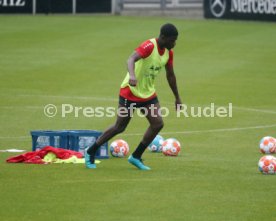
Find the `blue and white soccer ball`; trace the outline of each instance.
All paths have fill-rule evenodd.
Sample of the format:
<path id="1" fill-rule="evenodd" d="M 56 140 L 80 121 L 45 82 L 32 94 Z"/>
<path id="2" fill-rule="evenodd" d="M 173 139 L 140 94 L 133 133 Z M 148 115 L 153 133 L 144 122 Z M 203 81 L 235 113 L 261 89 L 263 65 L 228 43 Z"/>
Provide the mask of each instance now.
<path id="1" fill-rule="evenodd" d="M 148 147 L 148 149 L 152 152 L 162 152 L 162 145 L 164 141 L 164 139 L 161 135 L 157 135 L 152 142 Z"/>

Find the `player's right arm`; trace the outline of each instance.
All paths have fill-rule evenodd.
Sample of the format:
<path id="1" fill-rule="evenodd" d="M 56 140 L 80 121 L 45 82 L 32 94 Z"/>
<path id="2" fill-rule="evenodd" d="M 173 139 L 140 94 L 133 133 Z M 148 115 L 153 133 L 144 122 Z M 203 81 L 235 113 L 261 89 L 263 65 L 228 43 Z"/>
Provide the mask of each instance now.
<path id="1" fill-rule="evenodd" d="M 132 86 L 136 86 L 137 84 L 137 80 L 135 74 L 135 62 L 141 59 L 147 58 L 152 53 L 154 46 L 154 45 L 150 40 L 146 40 L 148 41 L 143 42 L 139 47 L 135 49 L 135 51 L 129 58 L 127 62 L 127 66 L 130 77 L 129 80 L 129 84 Z"/>
<path id="2" fill-rule="evenodd" d="M 129 77 L 129 82 L 130 86 L 136 86 L 137 84 L 137 80 L 135 74 L 135 62 L 139 60 L 140 58 L 141 60 L 141 56 L 135 51 L 128 59 L 127 62 L 127 66 L 128 72 L 130 76 Z"/>

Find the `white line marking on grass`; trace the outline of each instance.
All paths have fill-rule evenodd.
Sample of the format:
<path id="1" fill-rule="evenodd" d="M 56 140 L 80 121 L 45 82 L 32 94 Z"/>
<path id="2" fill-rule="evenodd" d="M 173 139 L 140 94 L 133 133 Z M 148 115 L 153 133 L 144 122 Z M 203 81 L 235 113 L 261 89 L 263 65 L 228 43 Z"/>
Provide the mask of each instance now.
<path id="1" fill-rule="evenodd" d="M 211 129 L 213 130 L 204 130 L 186 131 L 182 131 L 166 132 L 162 132 L 159 134 L 163 135 L 178 134 L 189 134 L 204 133 L 221 132 L 242 131 L 241 130 L 261 129 L 276 127 L 276 124 L 272 124 L 274 125 L 263 125 L 247 127 L 231 128 Z M 121 135 L 130 136 L 141 136 L 144 134 L 142 133 L 130 133 L 128 134 L 123 134 Z"/>
<path id="2" fill-rule="evenodd" d="M 263 113 L 276 114 L 276 111 L 270 110 L 257 109 L 253 108 L 249 108 L 241 107 L 233 106 L 234 110 L 235 109 L 246 111 L 250 111 Z"/>
<path id="3" fill-rule="evenodd" d="M 113 98 L 109 98 L 96 96 L 88 96 L 90 97 L 82 96 L 70 96 L 52 95 L 30 95 L 26 94 L 24 95 L 20 95 L 18 96 L 33 97 L 52 98 L 73 99 L 90 100 L 105 101 L 109 101 L 118 102 L 118 99 Z M 261 113 L 276 114 L 276 111 L 272 110 L 259 109 L 253 108 L 240 107 L 236 106 L 231 106 L 235 109 L 243 111 L 257 112 Z M 165 102 L 167 101 L 162 102 L 162 101 L 159 103 L 166 105 L 174 106 L 175 104 L 171 102 Z M 199 105 L 193 104 L 188 106 L 200 106 L 204 107 L 209 105 Z M 218 105 L 214 105 L 217 107 L 218 107 Z"/>
<path id="4" fill-rule="evenodd" d="M 176 134 L 190 134 L 203 133 L 222 132 L 240 131 L 245 130 L 260 129 L 271 128 L 276 127 L 276 124 L 271 124 L 273 125 L 263 125 L 247 127 L 229 128 L 214 129 L 208 130 L 204 130 L 186 131 L 164 132 L 159 133 L 165 135 Z M 27 136 L 9 137 L 1 137 L 0 135 L 0 139 L 8 139 L 12 140 L 17 139 L 30 139 L 31 137 L 32 136 Z M 123 136 L 141 136 L 145 134 L 141 133 L 124 133 L 120 135 Z"/>
<path id="5" fill-rule="evenodd" d="M 232 104 L 232 108 L 243 111 L 257 112 L 262 113 L 276 114 L 276 111 L 272 110 L 258 109 L 254 108 L 250 108 L 234 106 Z M 191 104 L 193 105 L 188 105 L 189 108 L 189 106 L 192 107 L 207 107 L 211 105 L 209 104 L 210 105 L 205 105 Z M 162 106 L 162 104 L 167 105 L 173 106 L 176 104 L 169 102 L 160 102 L 161 104 Z M 229 106 L 223 106 L 215 105 L 216 108 L 221 107 L 229 108 L 227 107 Z"/>
<path id="6" fill-rule="evenodd" d="M 235 109 L 243 111 L 254 112 L 265 113 L 272 114 L 276 114 L 276 111 L 272 110 L 259 109 L 253 108 L 240 107 L 236 106 L 232 106 L 233 109 Z M 211 105 L 202 105 L 194 104 L 192 105 L 188 105 L 189 108 L 189 106 L 192 107 L 207 107 Z M 161 104 L 163 104 L 172 106 L 176 105 L 174 103 L 166 102 L 161 102 Z M 223 106 L 215 105 L 216 108 L 221 107 L 229 108 L 227 107 L 229 106 Z"/>

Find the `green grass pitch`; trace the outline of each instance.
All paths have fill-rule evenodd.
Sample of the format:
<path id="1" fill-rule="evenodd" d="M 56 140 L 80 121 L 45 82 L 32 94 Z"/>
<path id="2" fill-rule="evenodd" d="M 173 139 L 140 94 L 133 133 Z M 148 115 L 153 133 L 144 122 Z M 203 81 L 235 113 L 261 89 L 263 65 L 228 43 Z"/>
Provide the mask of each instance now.
<path id="1" fill-rule="evenodd" d="M 138 44 L 151 37 L 157 37 L 160 25 L 167 22 L 173 22 L 178 28 L 180 33 L 174 53 L 174 67 L 177 77 L 179 89 L 183 102 L 189 106 L 204 107 L 213 103 L 219 107 L 233 103 L 233 118 L 208 118 L 176 117 L 173 106 L 173 96 L 162 73 L 156 81 L 156 87 L 161 105 L 169 108 L 171 112 L 165 120 L 165 126 L 162 132 L 165 138 L 175 137 L 182 143 L 181 155 L 175 158 L 147 152 L 143 155 L 147 163 L 153 170 L 147 172 L 139 171 L 128 164 L 126 159 L 115 159 L 103 160 L 96 170 L 86 170 L 83 165 L 42 165 L 8 164 L 4 161 L 15 153 L 0 153 L 0 216 L 2 221 L 47 221 L 52 220 L 65 221 L 169 221 L 250 221 L 275 220 L 275 192 L 276 176 L 265 176 L 258 172 L 257 163 L 261 155 L 258 149 L 259 140 L 264 136 L 269 135 L 276 137 L 276 43 L 276 30 L 275 23 L 203 20 L 193 21 L 179 19 L 96 16 L 0 16 L 0 114 L 0 149 L 14 148 L 31 150 L 30 130 L 87 129 L 105 130 L 116 118 L 85 117 L 80 112 L 78 117 L 70 114 L 63 118 L 58 111 L 57 117 L 49 118 L 44 115 L 43 109 L 46 104 L 71 104 L 77 107 L 117 106 L 119 86 L 126 72 L 126 60 Z M 133 151 L 147 127 L 146 120 L 136 115 L 123 135 L 115 137 L 125 139 Z"/>

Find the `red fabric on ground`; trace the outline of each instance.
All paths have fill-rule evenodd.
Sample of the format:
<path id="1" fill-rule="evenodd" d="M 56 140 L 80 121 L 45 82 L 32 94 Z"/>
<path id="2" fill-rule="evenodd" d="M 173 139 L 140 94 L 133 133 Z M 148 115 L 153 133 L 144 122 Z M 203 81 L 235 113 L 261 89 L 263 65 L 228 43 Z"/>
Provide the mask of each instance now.
<path id="1" fill-rule="evenodd" d="M 41 159 L 45 158 L 43 157 L 50 152 L 54 153 L 58 159 L 67 159 L 73 156 L 76 156 L 77 158 L 81 158 L 84 156 L 79 152 L 73 151 L 60 148 L 56 148 L 51 146 L 47 146 L 41 149 L 41 150 L 30 152 L 13 157 L 10 157 L 10 158 L 6 160 L 6 162 L 11 163 L 22 163 L 41 164 L 45 164 L 45 162 Z"/>

